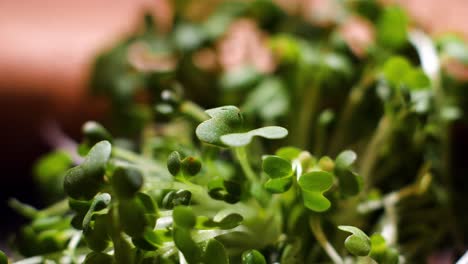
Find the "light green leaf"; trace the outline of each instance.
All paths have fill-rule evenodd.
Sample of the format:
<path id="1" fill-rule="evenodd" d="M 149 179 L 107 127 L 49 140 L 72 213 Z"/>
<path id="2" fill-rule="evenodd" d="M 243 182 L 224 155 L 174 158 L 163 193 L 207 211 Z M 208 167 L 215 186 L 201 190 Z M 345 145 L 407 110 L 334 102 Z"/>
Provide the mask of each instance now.
<path id="1" fill-rule="evenodd" d="M 256 250 L 251 250 L 244 252 L 242 255 L 242 264 L 267 264 L 267 263 L 264 256 L 259 252 Z"/>
<path id="2" fill-rule="evenodd" d="M 280 79 L 271 77 L 265 80 L 258 85 L 247 97 L 245 103 L 242 107 L 246 113 L 253 112 L 257 113 L 263 120 L 273 120 L 279 117 L 284 115 L 288 112 L 289 108 L 289 97 L 286 89 L 284 85 Z"/>
<path id="3" fill-rule="evenodd" d="M 322 212 L 328 209 L 331 205 L 330 201 L 322 194 L 329 189 L 333 184 L 333 176 L 331 173 L 323 171 L 313 171 L 302 175 L 299 179 L 298 183 L 302 190 L 302 194 L 305 206 L 310 209 L 317 212 Z"/>
<path id="4" fill-rule="evenodd" d="M 284 128 L 277 126 L 270 126 L 256 129 L 247 132 L 241 133 L 234 133 L 228 134 L 221 136 L 221 141 L 226 145 L 233 147 L 241 147 L 249 144 L 254 136 L 258 136 L 263 137 L 269 139 L 278 139 L 286 137 L 288 135 L 288 131 Z"/>
<path id="5" fill-rule="evenodd" d="M 243 118 L 238 108 L 234 106 L 225 106 L 207 110 L 206 113 L 212 118 L 201 123 L 196 129 L 196 134 L 199 139 L 204 142 L 222 147 L 227 146 L 221 141 L 220 137 L 227 134 L 239 132 L 242 127 L 243 122 Z"/>
<path id="6" fill-rule="evenodd" d="M 380 45 L 392 49 L 397 49 L 402 47 L 407 41 L 407 31 L 409 20 L 407 15 L 403 9 L 399 7 L 395 6 L 391 6 L 384 9 L 383 13 L 377 23 L 377 39 Z"/>
<path id="7" fill-rule="evenodd" d="M 223 245 L 215 239 L 210 239 L 207 244 L 206 247 L 204 254 L 204 262 L 202 263 L 209 264 L 227 264 L 229 263 L 229 259 L 226 251 Z"/>
<path id="8" fill-rule="evenodd" d="M 291 187 L 293 183 L 293 179 L 291 175 L 288 177 L 279 178 L 273 179 L 269 179 L 264 185 L 265 189 L 270 192 L 273 193 L 282 193 L 287 191 Z"/>
<path id="9" fill-rule="evenodd" d="M 346 232 L 352 233 L 352 235 L 348 236 L 345 241 L 345 246 L 348 251 L 353 254 L 357 256 L 366 256 L 370 253 L 371 249 L 371 241 L 369 237 L 362 231 L 358 228 L 351 226 L 338 226 L 338 230 L 339 229 Z"/>

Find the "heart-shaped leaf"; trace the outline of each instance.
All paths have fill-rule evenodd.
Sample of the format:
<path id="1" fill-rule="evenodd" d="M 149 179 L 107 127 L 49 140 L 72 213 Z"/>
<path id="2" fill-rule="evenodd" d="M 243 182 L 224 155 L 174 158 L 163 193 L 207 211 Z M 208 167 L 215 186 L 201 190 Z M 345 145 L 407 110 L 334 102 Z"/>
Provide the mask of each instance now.
<path id="1" fill-rule="evenodd" d="M 206 109 L 206 113 L 212 118 L 201 123 L 196 129 L 196 134 L 199 139 L 204 142 L 222 147 L 226 146 L 221 140 L 221 136 L 228 134 L 239 132 L 242 127 L 243 122 L 243 118 L 238 108 L 234 106 L 224 106 L 216 108 L 207 110 Z"/>
<path id="2" fill-rule="evenodd" d="M 348 236 L 345 241 L 345 246 L 348 251 L 353 254 L 357 256 L 366 256 L 370 253 L 371 249 L 371 241 L 369 237 L 362 231 L 358 228 L 351 226 L 338 226 L 339 229 L 346 232 L 352 233 L 352 235 Z"/>
<path id="3" fill-rule="evenodd" d="M 302 175 L 299 179 L 298 183 L 302 190 L 302 194 L 305 206 L 310 209 L 317 212 L 322 212 L 326 210 L 330 207 L 331 203 L 323 194 L 326 191 L 333 185 L 333 175 L 325 171 L 313 171 Z"/>
<path id="4" fill-rule="evenodd" d="M 293 180 L 292 176 L 293 172 L 291 163 L 287 160 L 280 157 L 271 155 L 272 156 L 266 156 L 263 160 L 262 167 L 264 172 L 271 178 L 264 185 L 265 189 L 272 193 L 282 193 L 288 190 L 292 186 Z"/>
<path id="5" fill-rule="evenodd" d="M 263 171 L 269 176 L 274 179 L 276 178 L 280 178 L 290 176 L 293 172 L 292 167 L 290 162 L 280 157 L 271 155 L 270 156 L 266 156 L 263 160 L 262 165 Z"/>
<path id="6" fill-rule="evenodd" d="M 258 136 L 269 139 L 278 139 L 286 137 L 288 133 L 287 129 L 277 126 L 270 126 L 256 129 L 247 132 L 241 133 L 234 133 L 228 134 L 221 136 L 221 141 L 226 145 L 232 147 L 241 147 L 249 144 L 254 136 Z"/>

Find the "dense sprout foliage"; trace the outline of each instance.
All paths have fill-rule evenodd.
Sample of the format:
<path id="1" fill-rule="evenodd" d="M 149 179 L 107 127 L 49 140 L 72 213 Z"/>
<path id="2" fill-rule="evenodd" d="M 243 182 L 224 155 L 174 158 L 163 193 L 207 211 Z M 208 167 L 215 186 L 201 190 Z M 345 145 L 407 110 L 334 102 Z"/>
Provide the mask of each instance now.
<path id="1" fill-rule="evenodd" d="M 11 260 L 29 257 L 23 263 L 214 263 L 283 263 L 426 263 L 427 259 L 441 250 L 449 250 L 460 257 L 467 242 L 466 208 L 451 165 L 454 158 L 452 132 L 453 122 L 464 123 L 465 85 L 446 72 L 444 66 L 455 60 L 460 64 L 468 63 L 468 47 L 458 38 L 449 36 L 434 40 L 418 30 L 410 30 L 410 20 L 401 8 L 394 6 L 381 6 L 375 1 L 337 1 L 331 13 L 302 16 L 282 8 L 273 1 L 254 0 L 250 1 L 230 1 L 207 8 L 213 12 L 201 17 L 191 14 L 194 5 L 203 5 L 202 1 L 173 1 L 174 19 L 173 29 L 164 34 L 148 15 L 142 29 L 97 58 L 91 82 L 94 93 L 110 98 L 113 108 L 112 118 L 106 126 L 91 121 L 83 125 L 83 139 L 77 150 L 83 159 L 74 161 L 67 152 L 57 151 L 41 159 L 35 169 L 41 186 L 55 200 L 63 194 L 66 198 L 41 211 L 11 199 L 10 205 L 31 221 L 13 239 L 18 255 L 11 255 Z M 355 16 L 366 22 L 375 36 L 366 46 L 357 46 L 346 38 L 343 28 Z M 7 259 L 0 254 L 0 264 Z"/>

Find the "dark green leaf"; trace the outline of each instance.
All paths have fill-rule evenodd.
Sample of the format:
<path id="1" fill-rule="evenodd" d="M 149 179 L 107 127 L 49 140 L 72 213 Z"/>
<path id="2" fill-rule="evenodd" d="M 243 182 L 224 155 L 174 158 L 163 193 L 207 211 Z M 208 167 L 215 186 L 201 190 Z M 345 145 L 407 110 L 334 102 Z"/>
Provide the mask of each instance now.
<path id="1" fill-rule="evenodd" d="M 8 264 L 8 259 L 6 255 L 3 251 L 0 250 L 0 264 Z"/>
<path id="2" fill-rule="evenodd" d="M 146 216 L 145 209 L 141 202 L 135 198 L 131 199 L 119 201 L 118 207 L 119 213 L 119 219 L 120 225 L 123 231 L 132 237 L 140 237 L 143 233 L 146 227 L 154 224 L 152 223 L 148 223 L 148 219 Z"/>
<path id="3" fill-rule="evenodd" d="M 279 178 L 291 176 L 293 172 L 291 163 L 288 161 L 280 157 L 271 155 L 270 156 L 266 156 L 263 160 L 262 165 L 263 171 L 269 176 L 274 179 Z"/>
<path id="4" fill-rule="evenodd" d="M 143 184 L 143 176 L 140 171 L 134 168 L 128 167 L 118 167 L 114 172 L 111 179 L 112 186 L 115 193 L 119 199 L 129 199 L 133 197 L 139 191 Z"/>
<path id="5" fill-rule="evenodd" d="M 87 255 L 83 263 L 84 264 L 113 264 L 113 258 L 112 256 L 105 253 L 99 252 L 92 252 Z"/>
<path id="6" fill-rule="evenodd" d="M 202 165 L 202 164 L 199 159 L 198 159 L 194 157 L 190 156 L 184 159 L 183 159 L 181 164 L 182 166 L 182 170 L 184 174 L 184 175 L 193 176 L 194 176 L 200 172 Z"/>
<path id="7" fill-rule="evenodd" d="M 111 155 L 111 144 L 107 141 L 101 141 L 94 146 L 89 152 L 82 164 L 67 171 L 64 180 L 64 190 L 69 196 L 75 199 L 81 199 L 88 200 L 94 197 L 94 196 L 100 189 L 104 181 L 105 166 Z"/>
<path id="8" fill-rule="evenodd" d="M 172 151 L 167 160 L 167 167 L 170 173 L 174 176 L 175 176 L 179 173 L 181 165 L 181 157 L 178 151 Z"/>

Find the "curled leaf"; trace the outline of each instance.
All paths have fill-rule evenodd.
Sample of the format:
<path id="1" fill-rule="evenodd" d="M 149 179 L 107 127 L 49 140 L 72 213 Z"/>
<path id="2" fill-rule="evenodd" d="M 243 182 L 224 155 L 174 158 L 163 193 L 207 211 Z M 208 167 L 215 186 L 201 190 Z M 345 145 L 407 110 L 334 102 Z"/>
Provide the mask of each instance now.
<path id="1" fill-rule="evenodd" d="M 222 147 L 226 146 L 221 140 L 221 136 L 232 133 L 236 133 L 241 129 L 243 122 L 243 118 L 238 108 L 234 106 L 223 106 L 221 107 L 215 108 L 207 110 L 206 113 L 212 118 L 201 123 L 196 129 L 196 134 L 199 139 L 204 142 Z"/>
<path id="2" fill-rule="evenodd" d="M 353 254 L 357 256 L 366 256 L 370 253 L 371 249 L 371 241 L 369 237 L 362 231 L 358 228 L 351 226 L 338 226 L 338 230 L 339 229 L 346 232 L 352 233 L 352 235 L 348 236 L 345 241 L 345 246 L 348 251 Z"/>

